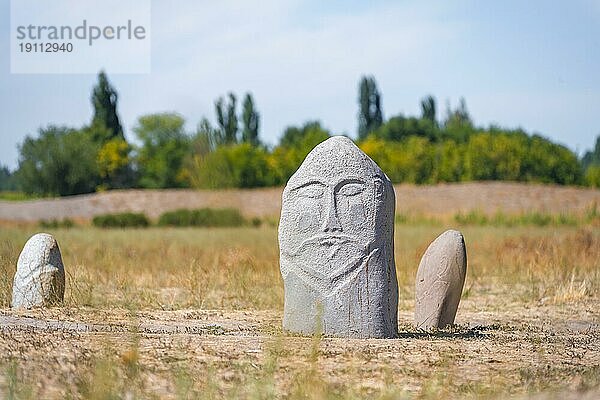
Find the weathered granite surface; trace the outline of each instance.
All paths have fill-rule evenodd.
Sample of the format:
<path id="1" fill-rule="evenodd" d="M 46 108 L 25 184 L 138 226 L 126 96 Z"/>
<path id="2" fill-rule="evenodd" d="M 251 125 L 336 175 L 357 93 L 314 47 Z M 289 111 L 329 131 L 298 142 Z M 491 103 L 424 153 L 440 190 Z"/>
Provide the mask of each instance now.
<path id="1" fill-rule="evenodd" d="M 463 235 L 455 230 L 448 230 L 440 235 L 430 244 L 422 258 L 417 272 L 416 285 L 415 326 L 422 329 L 443 328 L 454 323 L 466 275 L 467 259 L 466 250 Z"/>
<path id="2" fill-rule="evenodd" d="M 49 306 L 61 303 L 64 297 L 65 281 L 65 275 L 63 262 L 58 244 L 51 234 L 39 233 L 30 238 L 25 245 L 19 257 L 13 285 L 12 308 L 29 308 Z"/>
<path id="3" fill-rule="evenodd" d="M 280 267 L 284 282 L 285 298 L 283 326 L 286 330 L 303 334 L 322 333 L 343 337 L 378 338 L 395 337 L 397 333 L 398 290 L 393 250 L 395 195 L 391 182 L 378 166 L 347 137 L 337 136 L 324 141 L 313 149 L 287 184 L 282 195 L 282 207 L 279 227 Z"/>

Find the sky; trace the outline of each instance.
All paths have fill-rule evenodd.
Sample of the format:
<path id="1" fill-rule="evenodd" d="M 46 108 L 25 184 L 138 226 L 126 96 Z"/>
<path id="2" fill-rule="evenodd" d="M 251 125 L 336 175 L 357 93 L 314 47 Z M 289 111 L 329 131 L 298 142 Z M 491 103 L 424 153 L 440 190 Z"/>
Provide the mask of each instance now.
<path id="1" fill-rule="evenodd" d="M 438 117 L 443 117 L 448 102 L 454 108 L 463 96 L 473 120 L 479 127 L 494 124 L 509 128 L 520 127 L 547 137 L 579 153 L 591 149 L 600 130 L 600 0 L 546 1 L 445 1 L 271 0 L 255 1 L 153 0 L 151 12 L 151 72 L 147 74 L 109 74 L 109 78 L 119 93 L 118 109 L 128 140 L 136 140 L 132 130 L 141 115 L 158 112 L 177 112 L 185 117 L 187 130 L 192 131 L 203 116 L 214 122 L 214 100 L 232 91 L 240 98 L 251 91 L 261 117 L 260 139 L 274 145 L 287 125 L 298 125 L 308 120 L 318 120 L 335 134 L 356 135 L 358 84 L 361 75 L 374 75 L 382 96 L 384 117 L 420 114 L 419 102 L 426 95 L 433 95 L 438 103 Z M 80 127 L 91 121 L 90 93 L 96 81 L 95 74 L 11 74 L 9 57 L 10 37 L 10 0 L 0 1 L 0 165 L 18 166 L 18 146 L 26 136 L 36 136 L 39 128 L 50 124 Z"/>

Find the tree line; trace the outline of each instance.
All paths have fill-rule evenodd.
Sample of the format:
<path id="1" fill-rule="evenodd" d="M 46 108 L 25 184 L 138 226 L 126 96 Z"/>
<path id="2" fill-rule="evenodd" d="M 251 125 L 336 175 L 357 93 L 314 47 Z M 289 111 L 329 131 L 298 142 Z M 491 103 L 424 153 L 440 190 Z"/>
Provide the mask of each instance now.
<path id="1" fill-rule="evenodd" d="M 275 146 L 267 146 L 260 139 L 260 117 L 252 93 L 246 93 L 239 108 L 237 97 L 233 92 L 214 101 L 216 126 L 203 117 L 193 132 L 186 132 L 184 118 L 176 113 L 158 113 L 140 116 L 133 128 L 137 141 L 131 144 L 126 140 L 118 114 L 118 93 L 102 71 L 90 97 L 94 111 L 90 124 L 81 128 L 50 125 L 39 129 L 37 137 L 29 136 L 19 145 L 19 163 L 15 172 L 0 166 L 0 190 L 17 190 L 34 195 L 71 195 L 111 189 L 138 188 L 244 188 L 284 185 L 311 149 L 333 134 L 318 121 L 309 121 L 301 126 L 288 126 Z M 600 135 L 594 149 L 579 157 L 567 148 L 538 135 L 532 135 L 521 129 L 511 130 L 496 126 L 478 127 L 474 125 L 463 98 L 454 110 L 448 106 L 444 117 L 439 119 L 436 101 L 431 95 L 421 100 L 421 116 L 395 115 L 386 120 L 383 113 L 381 93 L 373 76 L 361 77 L 358 89 L 358 122 L 357 145 L 374 159 L 395 183 L 405 182 L 418 184 L 483 180 L 500 180 L 600 186 Z"/>

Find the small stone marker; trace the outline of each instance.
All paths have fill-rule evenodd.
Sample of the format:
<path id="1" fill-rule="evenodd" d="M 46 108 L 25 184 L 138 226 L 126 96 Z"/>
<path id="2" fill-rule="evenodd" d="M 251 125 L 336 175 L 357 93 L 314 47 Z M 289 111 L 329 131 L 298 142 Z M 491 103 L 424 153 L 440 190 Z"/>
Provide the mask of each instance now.
<path id="1" fill-rule="evenodd" d="M 466 250 L 463 235 L 455 230 L 448 230 L 440 235 L 430 244 L 422 258 L 417 272 L 416 289 L 415 324 L 417 328 L 426 329 L 436 328 L 441 329 L 454 323 L 465 279 L 467 262 Z"/>
<path id="2" fill-rule="evenodd" d="M 27 309 L 55 305 L 63 301 L 65 285 L 65 273 L 60 250 L 56 241 L 52 235 L 45 233 L 38 233 L 30 238 L 25 245 L 19 257 L 13 285 L 12 307 Z"/>
<path id="3" fill-rule="evenodd" d="M 385 338 L 397 336 L 398 287 L 395 268 L 393 239 L 394 229 L 395 195 L 391 182 L 378 166 L 347 137 L 337 136 L 328 139 L 314 148 L 288 182 L 283 192 L 281 217 L 279 227 L 280 267 L 284 282 L 285 303 L 284 307 L 283 328 L 289 331 L 305 334 L 322 333 L 336 336 L 364 338 Z"/>

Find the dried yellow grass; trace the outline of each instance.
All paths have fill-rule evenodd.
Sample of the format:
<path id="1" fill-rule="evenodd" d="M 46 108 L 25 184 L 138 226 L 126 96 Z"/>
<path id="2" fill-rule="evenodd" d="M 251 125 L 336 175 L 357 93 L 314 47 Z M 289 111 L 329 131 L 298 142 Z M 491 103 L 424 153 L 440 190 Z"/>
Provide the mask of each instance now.
<path id="1" fill-rule="evenodd" d="M 271 227 L 258 228 L 194 229 L 103 230 L 91 228 L 79 228 L 53 231 L 62 250 L 67 276 L 66 305 L 70 307 L 120 308 L 172 310 L 194 307 L 208 309 L 281 309 L 283 302 L 282 284 L 279 273 L 276 229 Z M 591 227 L 525 228 L 465 227 L 463 231 L 468 251 L 468 272 L 466 288 L 489 287 L 496 285 L 511 286 L 510 296 L 536 302 L 549 297 L 554 302 L 576 301 L 598 292 L 600 263 L 600 230 Z M 398 226 L 396 232 L 396 259 L 401 298 L 409 306 L 414 293 L 414 278 L 421 256 L 428 245 L 444 228 L 433 226 Z M 18 255 L 22 246 L 35 229 L 5 228 L 0 234 L 0 306 L 9 307 L 12 281 Z"/>

